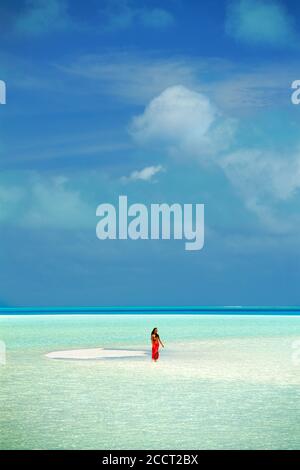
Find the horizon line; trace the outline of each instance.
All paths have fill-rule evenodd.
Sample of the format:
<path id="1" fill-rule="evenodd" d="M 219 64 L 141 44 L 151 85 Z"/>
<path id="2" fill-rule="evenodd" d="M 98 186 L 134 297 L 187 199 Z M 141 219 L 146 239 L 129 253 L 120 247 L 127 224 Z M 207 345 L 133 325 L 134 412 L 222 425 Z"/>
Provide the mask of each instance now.
<path id="1" fill-rule="evenodd" d="M 250 313 L 256 313 L 260 312 L 264 313 L 268 312 L 276 313 L 289 312 L 300 313 L 300 306 L 243 306 L 239 305 L 235 306 L 198 306 L 192 305 L 194 306 L 48 306 L 50 307 L 40 306 L 0 307 L 0 315 L 5 314 L 14 313 L 18 314 L 25 313 L 42 314 L 46 313 L 50 314 L 69 313 L 125 313 L 133 313 L 146 312 L 150 314 L 159 312 L 174 313 L 172 312 L 193 313 L 195 314 L 200 313 Z"/>

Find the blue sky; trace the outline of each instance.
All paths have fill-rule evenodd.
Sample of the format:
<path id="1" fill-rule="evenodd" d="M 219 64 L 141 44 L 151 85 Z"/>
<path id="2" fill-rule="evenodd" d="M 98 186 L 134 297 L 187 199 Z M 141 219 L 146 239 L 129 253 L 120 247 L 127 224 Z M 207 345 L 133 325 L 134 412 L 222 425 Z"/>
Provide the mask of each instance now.
<path id="1" fill-rule="evenodd" d="M 0 305 L 299 305 L 300 254 L 299 229 L 300 148 L 299 129 L 300 107 L 291 104 L 291 82 L 300 78 L 298 17 L 300 8 L 294 1 L 264 0 L 200 1 L 59 0 L 2 1 L 0 7 L 1 38 L 0 77 L 7 84 L 7 104 L 0 106 Z M 97 204 L 116 201 L 120 194 L 127 194 L 130 202 L 205 203 L 205 247 L 200 252 L 185 252 L 181 241 L 99 241 L 95 234 Z"/>

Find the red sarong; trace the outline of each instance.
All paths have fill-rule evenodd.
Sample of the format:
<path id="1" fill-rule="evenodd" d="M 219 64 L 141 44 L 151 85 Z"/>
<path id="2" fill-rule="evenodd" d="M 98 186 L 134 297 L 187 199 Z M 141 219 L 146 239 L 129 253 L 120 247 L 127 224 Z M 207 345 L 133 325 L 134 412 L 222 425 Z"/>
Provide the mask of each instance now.
<path id="1" fill-rule="evenodd" d="M 159 356 L 159 341 L 153 341 L 152 344 L 152 359 L 154 360 L 158 360 Z"/>

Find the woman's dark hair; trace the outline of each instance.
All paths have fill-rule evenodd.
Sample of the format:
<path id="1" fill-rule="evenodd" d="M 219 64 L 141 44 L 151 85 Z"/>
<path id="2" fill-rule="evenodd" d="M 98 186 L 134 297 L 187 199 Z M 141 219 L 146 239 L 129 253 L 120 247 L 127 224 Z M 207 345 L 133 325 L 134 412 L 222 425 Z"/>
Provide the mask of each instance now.
<path id="1" fill-rule="evenodd" d="M 151 338 L 152 336 L 155 332 L 155 330 L 158 328 L 156 327 L 154 328 L 153 329 L 151 333 Z M 157 333 L 156 335 L 159 337 L 159 336 Z"/>

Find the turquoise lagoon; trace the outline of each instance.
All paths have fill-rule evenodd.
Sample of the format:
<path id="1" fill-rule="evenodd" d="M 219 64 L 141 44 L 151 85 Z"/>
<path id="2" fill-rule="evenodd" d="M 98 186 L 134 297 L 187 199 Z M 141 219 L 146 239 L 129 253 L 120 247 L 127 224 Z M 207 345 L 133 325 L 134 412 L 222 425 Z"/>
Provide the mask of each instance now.
<path id="1" fill-rule="evenodd" d="M 300 449 L 300 443 L 300 328 L 300 317 L 296 315 L 244 315 L 222 315 L 160 314 L 146 314 L 6 315 L 0 316 L 0 340 L 5 342 L 7 352 L 6 365 L 0 365 L 0 449 L 257 449 Z M 135 349 L 148 352 L 145 357 L 90 360 L 51 360 L 45 355 L 51 351 L 96 347 L 115 349 Z M 160 335 L 166 346 L 157 365 L 151 362 L 149 338 L 151 329 L 156 325 L 159 329 Z"/>

